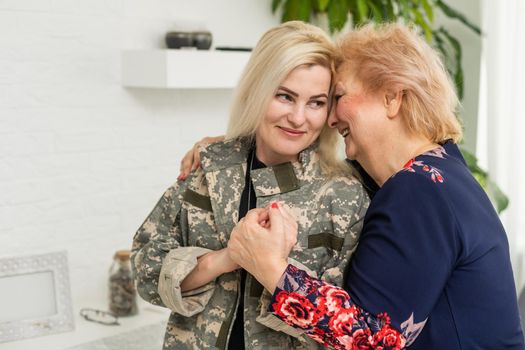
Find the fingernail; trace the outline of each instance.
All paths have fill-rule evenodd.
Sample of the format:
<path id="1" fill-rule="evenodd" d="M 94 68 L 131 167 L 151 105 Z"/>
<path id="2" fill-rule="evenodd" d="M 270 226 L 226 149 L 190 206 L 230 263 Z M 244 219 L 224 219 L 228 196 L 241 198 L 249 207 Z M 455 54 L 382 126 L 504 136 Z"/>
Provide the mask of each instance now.
<path id="1" fill-rule="evenodd" d="M 278 203 L 276 202 L 274 202 L 271 204 L 271 208 L 278 209 Z"/>

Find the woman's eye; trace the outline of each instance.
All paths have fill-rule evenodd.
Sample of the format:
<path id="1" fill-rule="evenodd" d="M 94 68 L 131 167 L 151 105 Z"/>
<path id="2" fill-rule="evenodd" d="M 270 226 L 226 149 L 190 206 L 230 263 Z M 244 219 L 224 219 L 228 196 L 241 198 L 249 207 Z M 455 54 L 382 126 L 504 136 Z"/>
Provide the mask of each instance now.
<path id="1" fill-rule="evenodd" d="M 322 108 L 326 105 L 326 101 L 322 100 L 312 100 L 314 101 L 310 101 L 310 103 L 309 103 L 311 107 L 318 109 Z"/>
<path id="2" fill-rule="evenodd" d="M 293 101 L 292 97 L 288 94 L 284 93 L 278 93 L 276 96 L 279 100 L 284 101 Z"/>
<path id="3" fill-rule="evenodd" d="M 336 94 L 334 98 L 337 103 L 339 100 L 343 95 L 344 94 Z"/>

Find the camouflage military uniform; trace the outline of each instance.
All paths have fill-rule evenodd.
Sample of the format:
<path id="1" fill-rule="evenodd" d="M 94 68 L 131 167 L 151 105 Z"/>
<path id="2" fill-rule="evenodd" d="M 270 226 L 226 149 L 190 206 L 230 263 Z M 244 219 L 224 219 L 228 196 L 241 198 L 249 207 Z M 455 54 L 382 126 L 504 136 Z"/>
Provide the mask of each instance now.
<path id="1" fill-rule="evenodd" d="M 181 292 L 180 283 L 197 264 L 197 258 L 207 252 L 226 247 L 230 233 L 238 220 L 238 211 L 245 180 L 246 160 L 250 145 L 246 139 L 235 139 L 210 145 L 201 151 L 202 170 L 198 170 L 185 181 L 177 183 L 167 190 L 134 237 L 132 260 L 138 291 L 146 301 L 167 307 L 173 311 L 168 322 L 163 349 L 222 349 L 226 347 L 240 297 L 244 297 L 244 318 L 245 344 L 248 349 L 265 349 L 318 348 L 317 344 L 266 312 L 271 296 L 251 275 L 247 276 L 244 295 L 239 297 L 240 271 L 223 274 L 214 281 L 192 291 Z M 315 145 L 300 153 L 299 161 L 250 171 L 257 199 L 257 207 L 265 207 L 272 201 L 279 200 L 291 207 L 298 220 L 299 231 L 297 244 L 290 255 L 290 262 L 329 282 L 341 286 L 343 281 L 343 272 L 356 245 L 369 199 L 357 179 L 342 177 L 327 179 L 321 173 Z"/>

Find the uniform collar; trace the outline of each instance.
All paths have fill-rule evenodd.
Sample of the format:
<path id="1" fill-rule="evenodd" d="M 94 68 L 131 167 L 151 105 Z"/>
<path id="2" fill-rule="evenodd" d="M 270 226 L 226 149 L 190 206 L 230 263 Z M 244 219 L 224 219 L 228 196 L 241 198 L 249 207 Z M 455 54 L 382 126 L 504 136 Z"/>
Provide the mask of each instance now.
<path id="1" fill-rule="evenodd" d="M 298 161 L 290 162 L 259 169 L 255 169 L 251 171 L 251 178 L 257 197 L 272 195 L 289 192 L 297 189 L 303 184 L 322 177 L 319 164 L 318 143 L 316 142 L 299 154 Z M 241 164 L 245 167 L 246 161 L 252 142 L 250 138 L 244 137 L 224 141 L 211 144 L 201 149 L 200 155 L 202 169 L 206 172 L 214 171 L 237 166 Z"/>
<path id="2" fill-rule="evenodd" d="M 268 196 L 293 191 L 299 189 L 303 184 L 312 182 L 316 179 L 322 176 L 319 164 L 319 156 L 317 152 L 318 145 L 316 143 L 300 153 L 298 161 L 284 163 L 277 165 L 259 169 L 252 170 L 251 174 L 252 180 L 257 197 Z"/>
<path id="3" fill-rule="evenodd" d="M 252 144 L 251 138 L 245 137 L 241 137 L 213 143 L 205 146 L 201 146 L 200 150 L 201 166 L 204 172 L 209 172 L 231 167 L 246 162 L 246 160 Z"/>

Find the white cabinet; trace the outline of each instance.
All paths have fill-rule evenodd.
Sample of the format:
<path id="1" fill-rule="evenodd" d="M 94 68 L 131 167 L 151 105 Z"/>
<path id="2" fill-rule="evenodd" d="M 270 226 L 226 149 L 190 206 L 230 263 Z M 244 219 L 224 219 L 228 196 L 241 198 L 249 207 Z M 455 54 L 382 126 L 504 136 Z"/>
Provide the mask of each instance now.
<path id="1" fill-rule="evenodd" d="M 188 49 L 160 49 L 156 50 L 126 50 L 122 52 L 122 84 L 126 87 L 159 88 L 234 88 L 250 56 L 250 52 L 236 51 L 196 50 Z"/>

